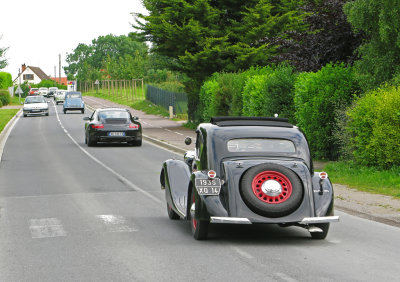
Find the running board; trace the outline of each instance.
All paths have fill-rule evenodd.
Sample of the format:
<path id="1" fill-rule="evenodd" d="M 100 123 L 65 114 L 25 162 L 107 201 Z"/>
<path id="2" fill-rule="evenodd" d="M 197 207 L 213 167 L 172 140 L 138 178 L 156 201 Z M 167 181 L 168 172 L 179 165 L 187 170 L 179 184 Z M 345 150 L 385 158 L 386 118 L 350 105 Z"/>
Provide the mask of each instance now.
<path id="1" fill-rule="evenodd" d="M 298 223 L 303 224 L 307 224 L 305 225 L 312 224 L 325 223 L 334 222 L 338 222 L 339 220 L 339 216 L 327 216 L 325 217 L 312 217 L 302 218 L 304 219 L 300 222 Z"/>

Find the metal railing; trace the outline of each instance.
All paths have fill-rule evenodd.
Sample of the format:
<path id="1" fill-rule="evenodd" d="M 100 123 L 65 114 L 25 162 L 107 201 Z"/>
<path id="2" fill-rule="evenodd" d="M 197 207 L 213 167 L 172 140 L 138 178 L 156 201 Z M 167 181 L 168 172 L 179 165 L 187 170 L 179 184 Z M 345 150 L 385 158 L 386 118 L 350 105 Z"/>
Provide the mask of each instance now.
<path id="1" fill-rule="evenodd" d="M 188 109 L 187 106 L 187 93 L 178 93 L 165 90 L 149 85 L 147 85 L 146 99 L 157 105 L 161 106 L 168 110 L 172 105 L 174 114 L 186 114 Z"/>

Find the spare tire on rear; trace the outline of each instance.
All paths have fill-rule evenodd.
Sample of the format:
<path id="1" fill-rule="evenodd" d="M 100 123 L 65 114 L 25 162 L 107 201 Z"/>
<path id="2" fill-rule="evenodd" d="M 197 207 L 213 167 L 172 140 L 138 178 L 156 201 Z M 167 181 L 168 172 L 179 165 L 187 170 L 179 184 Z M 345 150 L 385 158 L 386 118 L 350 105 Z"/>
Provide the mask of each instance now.
<path id="1" fill-rule="evenodd" d="M 252 211 L 260 215 L 273 218 L 282 217 L 293 213 L 301 204 L 303 197 L 303 186 L 298 176 L 290 169 L 281 165 L 269 163 L 264 163 L 251 168 L 246 171 L 240 183 L 240 192 L 243 200 Z"/>

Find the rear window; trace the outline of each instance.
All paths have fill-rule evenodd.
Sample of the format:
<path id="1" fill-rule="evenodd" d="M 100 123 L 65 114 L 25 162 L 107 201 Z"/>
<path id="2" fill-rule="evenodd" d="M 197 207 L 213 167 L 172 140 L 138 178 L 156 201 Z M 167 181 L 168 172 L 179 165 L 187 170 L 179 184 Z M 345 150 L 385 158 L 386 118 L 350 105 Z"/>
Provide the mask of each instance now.
<path id="1" fill-rule="evenodd" d="M 68 94 L 68 98 L 81 98 L 81 94 Z"/>
<path id="2" fill-rule="evenodd" d="M 229 152 L 262 152 L 283 153 L 295 153 L 295 148 L 294 143 L 288 140 L 276 139 L 249 138 L 245 139 L 235 139 L 227 141 L 227 147 Z"/>
<path id="3" fill-rule="evenodd" d="M 108 119 L 112 118 L 125 119 L 129 119 L 130 117 L 129 113 L 125 111 L 103 111 L 99 112 L 99 119 Z"/>

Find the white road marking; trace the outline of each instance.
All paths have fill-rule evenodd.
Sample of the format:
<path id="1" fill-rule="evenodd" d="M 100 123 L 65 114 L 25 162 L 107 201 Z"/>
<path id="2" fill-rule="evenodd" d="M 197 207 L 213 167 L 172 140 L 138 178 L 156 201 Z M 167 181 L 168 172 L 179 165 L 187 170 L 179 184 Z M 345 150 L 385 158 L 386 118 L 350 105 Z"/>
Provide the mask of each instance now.
<path id="1" fill-rule="evenodd" d="M 183 136 L 185 135 L 179 132 L 173 132 L 179 135 Z"/>
<path id="2" fill-rule="evenodd" d="M 67 234 L 64 229 L 59 219 L 55 218 L 44 218 L 40 219 L 31 219 L 30 222 L 30 227 L 31 237 L 36 239 L 37 238 L 47 238 L 54 237 L 67 236 Z"/>
<path id="3" fill-rule="evenodd" d="M 233 249 L 236 252 L 243 257 L 247 259 L 254 259 L 254 257 L 250 254 L 246 252 L 235 246 L 230 246 L 232 250 Z"/>
<path id="4" fill-rule="evenodd" d="M 274 273 L 274 275 L 284 280 L 285 281 L 292 282 L 296 282 L 299 281 L 283 273 L 276 272 L 278 273 Z"/>
<path id="5" fill-rule="evenodd" d="M 107 226 L 107 230 L 110 232 L 132 232 L 137 231 L 136 229 L 125 224 L 126 222 L 125 218 L 121 216 L 117 215 L 97 215 L 96 217 L 102 220 L 105 225 Z"/>
<path id="6" fill-rule="evenodd" d="M 65 128 L 64 130 L 66 134 L 79 149 L 94 161 L 105 168 L 107 170 L 113 174 L 122 182 L 133 189 L 143 194 L 155 202 L 162 205 L 162 201 L 152 195 L 148 192 L 134 184 L 123 176 L 99 160 L 82 147 L 77 142 L 69 133 Z M 53 101 L 53 103 L 55 110 L 56 116 L 59 117 L 57 109 Z M 63 125 L 61 121 L 58 122 L 61 126 L 63 129 Z"/>

